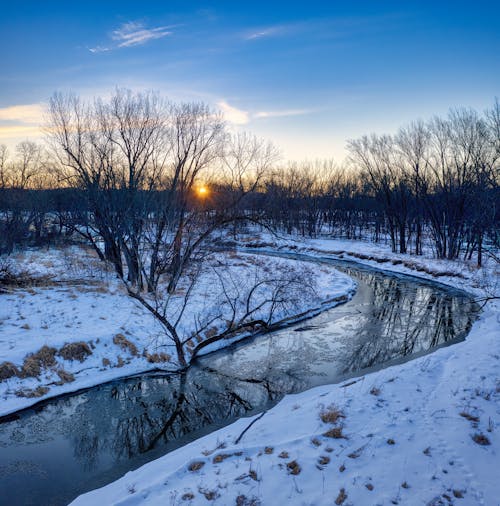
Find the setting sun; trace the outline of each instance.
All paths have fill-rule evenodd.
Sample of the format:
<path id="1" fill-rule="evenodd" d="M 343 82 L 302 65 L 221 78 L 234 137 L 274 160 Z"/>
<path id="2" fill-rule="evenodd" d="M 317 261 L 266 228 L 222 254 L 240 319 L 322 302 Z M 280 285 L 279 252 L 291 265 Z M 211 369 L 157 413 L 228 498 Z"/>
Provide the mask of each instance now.
<path id="1" fill-rule="evenodd" d="M 207 187 L 205 186 L 200 186 L 197 191 L 199 196 L 202 197 L 203 197 L 207 196 L 209 191 Z"/>

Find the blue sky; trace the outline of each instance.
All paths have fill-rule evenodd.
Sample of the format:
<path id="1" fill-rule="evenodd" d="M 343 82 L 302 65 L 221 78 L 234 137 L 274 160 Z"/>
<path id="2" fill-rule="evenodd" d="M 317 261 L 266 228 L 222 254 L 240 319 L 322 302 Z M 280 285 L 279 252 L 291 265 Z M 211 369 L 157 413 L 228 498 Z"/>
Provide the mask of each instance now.
<path id="1" fill-rule="evenodd" d="M 9 145 L 28 137 L 37 138 L 44 104 L 54 91 L 73 91 L 85 97 L 110 94 L 116 87 L 157 90 L 174 100 L 203 101 L 224 111 L 233 128 L 247 130 L 274 141 L 287 159 L 329 157 L 342 160 L 346 139 L 372 132 L 390 132 L 411 120 L 446 113 L 451 106 L 471 106 L 481 110 L 491 105 L 495 96 L 500 96 L 500 2 L 490 1 L 318 1 L 187 2 L 173 1 L 151 2 L 89 2 L 5 2 L 0 20 L 0 142 Z"/>

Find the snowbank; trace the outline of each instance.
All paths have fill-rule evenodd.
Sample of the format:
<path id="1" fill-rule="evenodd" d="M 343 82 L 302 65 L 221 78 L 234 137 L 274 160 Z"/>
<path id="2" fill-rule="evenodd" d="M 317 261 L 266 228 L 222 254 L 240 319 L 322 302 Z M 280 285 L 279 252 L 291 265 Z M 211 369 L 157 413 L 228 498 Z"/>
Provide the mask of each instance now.
<path id="1" fill-rule="evenodd" d="M 237 422 L 143 466 L 101 489 L 82 495 L 72 503 L 77 506 L 100 504 L 206 504 L 208 500 L 220 505 L 317 504 L 428 504 L 433 505 L 462 504 L 497 505 L 500 488 L 498 480 L 500 437 L 500 303 L 492 299 L 486 306 L 464 342 L 438 350 L 429 355 L 336 385 L 322 386 L 300 394 L 288 396 L 265 414 Z M 498 279 L 498 272 L 491 266 L 486 274 L 469 269 L 452 272 L 450 266 L 438 261 L 417 259 L 438 274 L 439 280 L 481 295 L 480 279 L 489 279 L 488 291 Z M 380 248 L 372 247 L 367 263 L 383 264 L 387 269 L 405 272 L 412 269 L 398 262 L 399 258 Z M 301 246 L 318 255 L 341 249 L 335 240 Z M 343 244 L 344 252 L 338 254 L 348 258 L 349 244 Z M 432 279 L 432 274 L 417 270 L 417 275 Z M 349 252 L 358 254 L 354 247 Z"/>

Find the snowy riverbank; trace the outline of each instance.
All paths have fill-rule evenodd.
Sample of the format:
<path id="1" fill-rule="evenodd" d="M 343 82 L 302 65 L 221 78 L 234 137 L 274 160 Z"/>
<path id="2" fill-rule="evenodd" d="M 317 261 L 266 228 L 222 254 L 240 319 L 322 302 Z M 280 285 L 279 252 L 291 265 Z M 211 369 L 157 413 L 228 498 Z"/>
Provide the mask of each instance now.
<path id="1" fill-rule="evenodd" d="M 174 370 L 178 368 L 174 347 L 155 318 L 128 295 L 113 273 L 105 270 L 92 251 L 75 246 L 59 249 L 28 251 L 9 258 L 10 269 L 18 273 L 25 271 L 35 280 L 32 286 L 12 289 L 6 293 L 0 293 L 0 373 L 10 377 L 0 378 L 0 417 L 48 398 L 153 369 Z M 186 336 L 200 334 L 193 346 L 218 332 L 225 325 L 234 307 L 238 319 L 247 308 L 247 296 L 258 281 L 263 285 L 252 292 L 251 308 L 256 308 L 252 316 L 276 322 L 330 307 L 348 299 L 355 289 L 355 282 L 328 265 L 313 269 L 305 262 L 230 252 L 214 254 L 206 261 L 197 281 L 190 291 L 182 285 L 169 303 L 173 314 L 185 310 L 178 327 L 179 334 Z M 263 283 L 268 279 L 277 280 L 279 288 L 287 294 L 286 301 L 280 302 L 278 298 L 269 303 L 264 303 L 270 284 Z M 212 351 L 246 336 L 240 334 L 209 345 L 203 352 Z"/>
<path id="2" fill-rule="evenodd" d="M 210 501 L 220 505 L 323 504 L 368 504 L 499 505 L 498 469 L 500 465 L 500 303 L 493 300 L 488 302 L 464 342 L 440 349 L 429 355 L 336 385 L 322 386 L 300 394 L 288 396 L 265 414 L 239 421 L 148 464 L 105 487 L 78 497 L 74 505 L 101 504 L 205 504 Z M 391 254 L 386 248 L 348 241 L 314 240 L 292 244 L 288 240 L 261 241 L 261 249 L 273 249 L 356 260 L 392 271 L 408 273 L 468 290 L 479 298 L 494 294 L 498 287 L 498 266 L 490 265 L 480 270 L 462 264 Z"/>

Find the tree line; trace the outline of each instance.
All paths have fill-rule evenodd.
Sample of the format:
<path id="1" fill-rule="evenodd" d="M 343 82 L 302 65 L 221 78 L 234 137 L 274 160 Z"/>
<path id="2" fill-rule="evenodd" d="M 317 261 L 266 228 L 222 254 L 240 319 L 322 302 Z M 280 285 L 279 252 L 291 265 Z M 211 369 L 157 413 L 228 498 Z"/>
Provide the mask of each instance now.
<path id="1" fill-rule="evenodd" d="M 173 292 L 185 266 L 215 230 L 228 226 L 235 227 L 249 220 L 275 230 L 312 237 L 322 234 L 342 238 L 389 242 L 393 252 L 420 254 L 429 246 L 438 258 L 452 259 L 476 256 L 478 265 L 482 264 L 485 247 L 499 247 L 500 198 L 500 101 L 482 114 L 472 109 L 453 109 L 446 117 L 414 122 L 392 135 L 371 135 L 348 141 L 348 158 L 341 166 L 330 160 L 282 164 L 275 148 L 269 143 L 247 134 L 230 134 L 220 114 L 203 104 L 174 104 L 153 93 L 136 94 L 119 89 L 111 99 L 86 102 L 75 96 L 56 94 L 50 100 L 45 146 L 23 141 L 11 157 L 4 146 L 0 148 L 0 252 L 8 253 L 21 244 L 40 244 L 78 234 L 91 243 L 100 257 L 113 265 L 118 275 L 140 290 L 154 291 L 161 276 L 169 276 L 169 290 Z"/>

